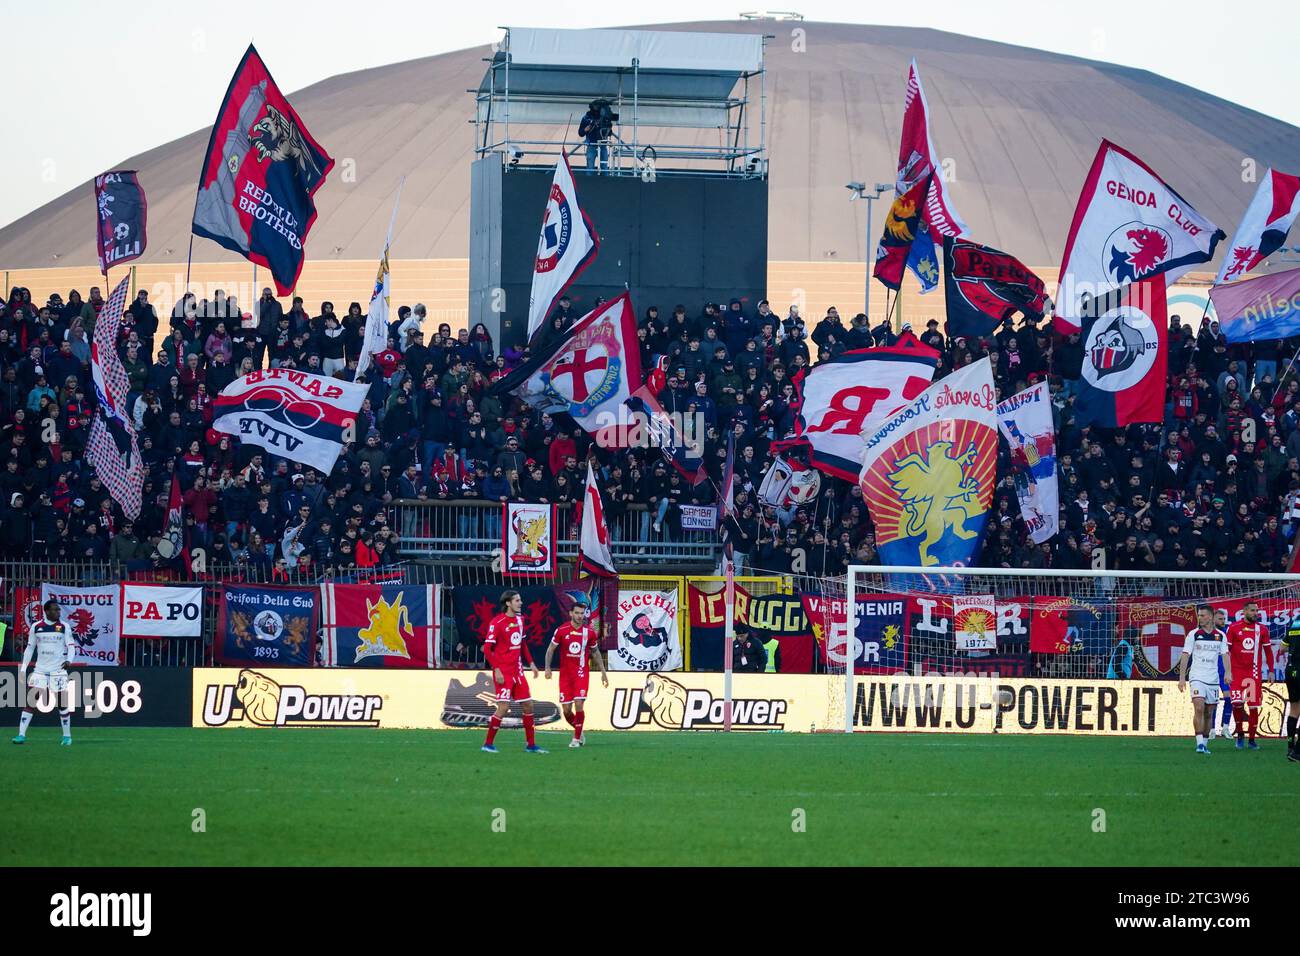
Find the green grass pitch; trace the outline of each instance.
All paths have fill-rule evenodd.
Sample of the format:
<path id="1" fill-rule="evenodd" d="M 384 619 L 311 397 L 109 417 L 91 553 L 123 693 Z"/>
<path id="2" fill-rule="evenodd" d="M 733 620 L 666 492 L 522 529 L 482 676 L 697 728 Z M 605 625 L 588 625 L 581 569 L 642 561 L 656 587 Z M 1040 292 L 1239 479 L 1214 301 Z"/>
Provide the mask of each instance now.
<path id="1" fill-rule="evenodd" d="M 74 727 L 74 747 L 58 747 L 58 728 L 47 720 L 33 726 L 25 746 L 0 745 L 0 769 L 12 817 L 0 850 L 3 865 L 668 865 L 734 864 L 937 865 L 1155 865 L 1294 864 L 1300 844 L 1295 818 L 1300 764 L 1286 762 L 1282 741 L 1265 741 L 1261 752 L 1240 752 L 1218 739 L 1212 757 L 1195 756 L 1191 739 L 874 735 L 592 733 L 587 748 L 571 752 L 562 733 L 538 734 L 549 755 L 525 755 L 520 731 L 501 732 L 498 755 L 480 753 L 478 731 L 261 731 Z M 206 832 L 192 831 L 195 808 L 206 814 Z M 1097 811 L 1104 812 L 1105 832 L 1094 832 Z"/>

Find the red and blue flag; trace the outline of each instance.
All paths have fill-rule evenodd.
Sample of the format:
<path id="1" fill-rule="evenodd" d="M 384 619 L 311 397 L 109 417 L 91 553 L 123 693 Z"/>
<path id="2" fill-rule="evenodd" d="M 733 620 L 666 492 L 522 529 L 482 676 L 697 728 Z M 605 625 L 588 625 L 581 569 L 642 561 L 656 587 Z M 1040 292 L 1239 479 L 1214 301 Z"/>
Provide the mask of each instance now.
<path id="1" fill-rule="evenodd" d="M 256 49 L 250 45 L 234 74 L 212 130 L 199 183 L 192 228 L 194 234 L 210 239 L 271 271 L 280 295 L 288 295 L 296 284 L 304 263 L 306 238 L 317 216 L 313 196 L 323 183 L 334 162 L 308 130 L 275 83 Z"/>

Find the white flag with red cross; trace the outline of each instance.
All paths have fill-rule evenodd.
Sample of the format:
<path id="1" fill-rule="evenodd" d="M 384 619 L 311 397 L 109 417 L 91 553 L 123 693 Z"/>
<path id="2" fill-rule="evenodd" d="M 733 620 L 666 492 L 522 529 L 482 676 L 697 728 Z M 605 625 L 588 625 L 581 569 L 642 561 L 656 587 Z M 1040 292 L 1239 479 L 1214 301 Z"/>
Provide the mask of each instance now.
<path id="1" fill-rule="evenodd" d="M 556 349 L 502 380 L 502 387 L 513 392 L 531 406 L 543 412 L 568 414 L 589 433 L 619 422 L 620 408 L 643 382 L 635 317 L 629 295 L 625 292 L 579 319 Z"/>

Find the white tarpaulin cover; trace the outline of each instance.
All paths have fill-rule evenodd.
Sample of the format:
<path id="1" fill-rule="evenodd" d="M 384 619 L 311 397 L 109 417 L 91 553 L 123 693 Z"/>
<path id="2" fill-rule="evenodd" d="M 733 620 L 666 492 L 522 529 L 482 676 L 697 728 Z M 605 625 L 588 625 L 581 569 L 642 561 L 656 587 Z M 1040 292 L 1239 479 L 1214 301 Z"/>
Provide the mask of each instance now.
<path id="1" fill-rule="evenodd" d="M 509 31 L 509 51 L 512 65 L 610 68 L 631 67 L 633 59 L 639 60 L 639 70 L 680 70 L 713 73 L 744 73 L 760 70 L 762 63 L 762 36 L 758 34 L 735 34 L 599 29 L 579 30 L 511 27 Z"/>

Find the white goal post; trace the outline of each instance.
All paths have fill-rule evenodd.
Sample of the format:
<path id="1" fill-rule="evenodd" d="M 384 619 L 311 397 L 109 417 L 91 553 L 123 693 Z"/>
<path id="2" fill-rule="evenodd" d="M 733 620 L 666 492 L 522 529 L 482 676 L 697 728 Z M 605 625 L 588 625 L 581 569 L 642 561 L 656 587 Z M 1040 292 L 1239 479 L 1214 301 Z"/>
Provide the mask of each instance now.
<path id="1" fill-rule="evenodd" d="M 844 668 L 844 730 L 851 733 L 857 725 L 854 708 L 863 674 L 912 678 L 959 677 L 985 695 L 978 707 L 999 706 L 992 694 L 1007 694 L 1008 683 L 1072 681 L 1119 687 L 1119 681 L 1161 681 L 1176 678 L 1183 639 L 1195 622 L 1196 606 L 1206 603 L 1228 623 L 1239 618 L 1247 600 L 1257 603 L 1272 640 L 1274 672 L 1263 675 L 1266 683 L 1280 680 L 1287 651 L 1282 641 L 1292 627 L 1300 631 L 1300 574 L 1271 574 L 878 566 L 853 565 L 846 572 L 842 647 L 851 649 L 858 668 Z M 1136 720 L 1124 720 L 1124 732 L 1137 732 Z"/>

